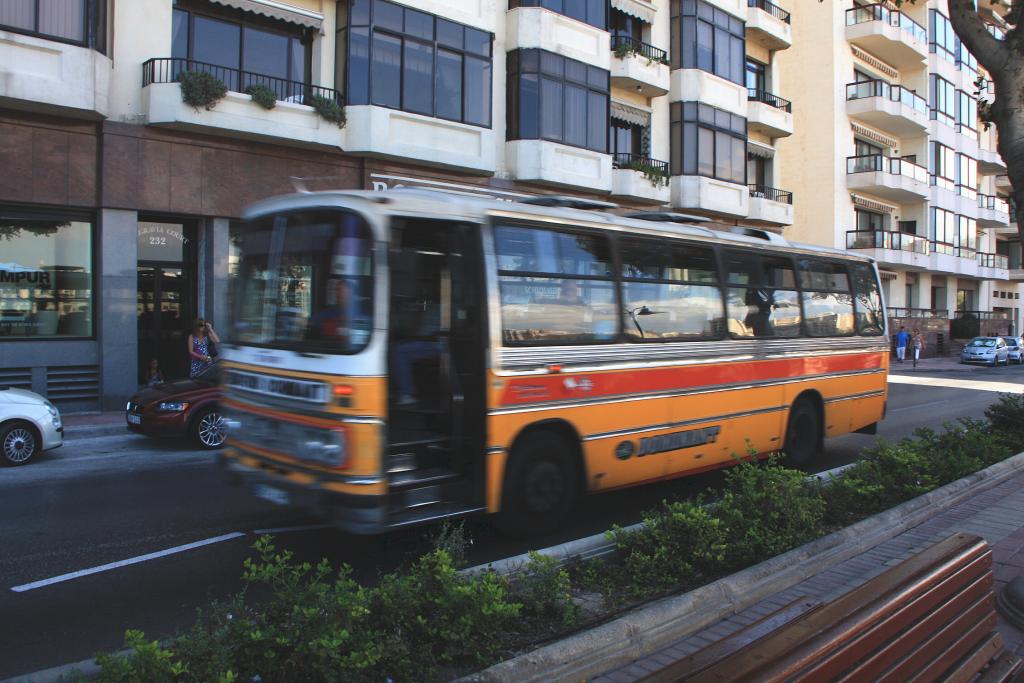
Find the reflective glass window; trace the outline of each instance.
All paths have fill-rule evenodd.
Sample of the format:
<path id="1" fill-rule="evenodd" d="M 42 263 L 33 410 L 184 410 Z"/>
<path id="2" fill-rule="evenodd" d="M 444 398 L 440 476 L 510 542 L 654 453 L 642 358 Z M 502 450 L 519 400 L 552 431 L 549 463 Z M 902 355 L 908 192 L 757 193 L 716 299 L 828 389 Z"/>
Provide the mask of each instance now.
<path id="1" fill-rule="evenodd" d="M 857 263 L 851 265 L 851 270 L 855 300 L 856 326 L 858 334 L 866 336 L 875 336 L 882 335 L 884 331 L 884 313 L 877 281 L 873 269 L 867 264 Z"/>

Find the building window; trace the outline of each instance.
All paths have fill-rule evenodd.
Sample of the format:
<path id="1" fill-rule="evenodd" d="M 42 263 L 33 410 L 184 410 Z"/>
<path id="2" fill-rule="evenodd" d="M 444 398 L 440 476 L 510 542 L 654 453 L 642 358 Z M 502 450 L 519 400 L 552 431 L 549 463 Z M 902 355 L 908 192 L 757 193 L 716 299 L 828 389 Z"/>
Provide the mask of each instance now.
<path id="1" fill-rule="evenodd" d="M 4 0 L 0 5 L 0 30 L 6 30 L 89 47 L 105 52 L 106 0 Z"/>
<path id="2" fill-rule="evenodd" d="M 672 68 L 696 68 L 714 74 L 740 85 L 744 85 L 746 70 L 745 25 L 743 21 L 703 0 L 675 0 L 672 4 Z"/>
<path id="3" fill-rule="evenodd" d="M 973 200 L 977 199 L 977 161 L 967 155 L 958 153 L 956 156 L 956 170 L 957 174 L 956 181 L 958 194 Z"/>
<path id="4" fill-rule="evenodd" d="M 748 152 L 747 157 L 747 184 L 765 187 L 770 185 L 768 171 L 769 163 L 767 159 L 761 156 Z"/>
<path id="5" fill-rule="evenodd" d="M 642 139 L 644 130 L 642 126 L 611 118 L 611 152 L 616 155 L 625 155 L 642 156 Z"/>
<path id="6" fill-rule="evenodd" d="M 952 127 L 956 121 L 957 107 L 957 101 L 956 90 L 952 83 L 935 74 L 930 74 L 930 102 L 931 118 L 942 122 Z"/>
<path id="7" fill-rule="evenodd" d="M 302 96 L 304 84 L 309 82 L 309 56 L 311 37 L 307 30 L 286 22 L 279 22 L 244 13 L 225 10 L 223 14 L 206 5 L 178 2 L 172 13 L 172 58 L 191 60 L 217 68 L 206 69 L 225 83 L 230 91 L 244 92 L 252 85 L 262 85 L 272 88 L 279 99 Z M 187 69 L 203 68 L 198 65 L 188 65 Z"/>
<path id="8" fill-rule="evenodd" d="M 746 118 L 698 102 L 676 102 L 671 105 L 672 175 L 701 175 L 735 183 L 746 184 L 746 142 Z"/>
<path id="9" fill-rule="evenodd" d="M 885 216 L 884 214 L 859 208 L 855 208 L 855 229 L 858 231 L 883 231 L 885 228 Z"/>
<path id="10" fill-rule="evenodd" d="M 638 18 L 621 11 L 613 8 L 611 12 L 610 30 L 613 37 L 627 38 L 638 43 L 643 41 L 643 34 L 644 22 Z"/>
<path id="11" fill-rule="evenodd" d="M 958 131 L 976 140 L 978 135 L 977 126 L 978 117 L 977 102 L 976 98 L 970 94 L 958 89 L 957 94 L 956 119 Z"/>
<path id="12" fill-rule="evenodd" d="M 484 127 L 491 127 L 492 77 L 492 34 L 416 10 L 380 0 L 343 0 L 338 3 L 339 30 L 337 74 L 345 80 L 346 103 L 356 105 L 371 104 Z"/>
<path id="13" fill-rule="evenodd" d="M 608 71 L 540 49 L 526 49 L 509 52 L 507 58 L 507 108 L 509 140 L 542 139 L 607 153 L 609 132 L 609 98 L 610 80 Z"/>
<path id="14" fill-rule="evenodd" d="M 542 7 L 563 15 L 594 26 L 607 31 L 608 25 L 607 0 L 509 0 L 508 6 L 510 10 L 520 7 Z"/>
<path id="15" fill-rule="evenodd" d="M 746 62 L 746 85 L 748 93 L 752 91 L 759 92 L 768 92 L 766 73 L 766 65 L 748 58 Z"/>
<path id="16" fill-rule="evenodd" d="M 929 19 L 930 51 L 940 55 L 953 64 L 957 62 L 958 40 L 948 17 L 933 9 L 929 12 Z"/>
<path id="17" fill-rule="evenodd" d="M 47 338 L 81 338 L 93 336 L 93 222 L 83 217 L 24 214 L 0 210 L 0 239 L 3 255 L 0 265 L 0 340 L 17 340 Z"/>
<path id="18" fill-rule="evenodd" d="M 956 156 L 954 150 L 933 140 L 930 144 L 930 174 L 934 185 L 953 191 L 956 183 L 957 171 Z"/>

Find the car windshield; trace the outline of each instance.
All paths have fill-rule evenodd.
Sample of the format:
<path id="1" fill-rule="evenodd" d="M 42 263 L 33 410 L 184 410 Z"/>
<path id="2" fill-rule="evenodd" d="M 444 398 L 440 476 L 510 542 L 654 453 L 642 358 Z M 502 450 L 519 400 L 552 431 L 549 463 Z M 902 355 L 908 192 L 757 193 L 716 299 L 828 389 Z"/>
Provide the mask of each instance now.
<path id="1" fill-rule="evenodd" d="M 989 338 L 979 338 L 971 341 L 968 346 L 973 347 L 994 347 L 996 344 L 996 340 Z"/>
<path id="2" fill-rule="evenodd" d="M 281 214 L 259 218 L 242 235 L 239 286 L 234 322 L 234 339 L 242 344 L 325 353 L 356 353 L 367 345 L 372 329 L 372 241 L 367 223 L 354 214 L 341 211 L 317 210 Z"/>

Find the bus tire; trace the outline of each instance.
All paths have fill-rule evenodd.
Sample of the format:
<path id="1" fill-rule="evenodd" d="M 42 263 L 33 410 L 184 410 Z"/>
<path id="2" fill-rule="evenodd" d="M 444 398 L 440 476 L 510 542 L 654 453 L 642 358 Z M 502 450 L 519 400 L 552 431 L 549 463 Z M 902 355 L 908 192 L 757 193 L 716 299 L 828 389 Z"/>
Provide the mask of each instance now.
<path id="1" fill-rule="evenodd" d="M 574 505 L 578 492 L 578 476 L 570 448 L 565 439 L 549 430 L 535 429 L 521 436 L 513 447 L 506 470 L 501 509 L 495 519 L 496 525 L 502 533 L 512 536 L 523 537 L 556 530 L 563 524 Z"/>
<path id="2" fill-rule="evenodd" d="M 806 466 L 819 455 L 822 443 L 822 422 L 817 408 L 811 400 L 805 397 L 801 397 L 792 406 L 789 414 L 783 450 L 787 464 L 798 467 Z"/>

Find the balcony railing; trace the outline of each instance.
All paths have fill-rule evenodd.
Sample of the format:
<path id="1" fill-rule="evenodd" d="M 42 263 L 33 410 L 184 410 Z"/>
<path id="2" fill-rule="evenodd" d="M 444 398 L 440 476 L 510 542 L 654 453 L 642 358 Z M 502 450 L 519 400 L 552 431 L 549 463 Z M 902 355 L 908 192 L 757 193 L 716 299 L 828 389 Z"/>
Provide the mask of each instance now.
<path id="1" fill-rule="evenodd" d="M 668 56 L 666 51 L 649 44 L 645 43 L 627 35 L 611 35 L 611 48 L 617 58 L 623 58 L 634 54 L 647 59 L 650 62 L 655 62 L 663 64 L 669 64 Z"/>
<path id="2" fill-rule="evenodd" d="M 870 172 L 883 172 L 906 177 L 925 183 L 929 182 L 929 175 L 927 169 L 917 164 L 901 158 L 888 157 L 880 154 L 852 156 L 847 158 L 847 174 Z"/>
<path id="3" fill-rule="evenodd" d="M 978 252 L 976 256 L 979 266 L 988 268 L 1009 269 L 1009 260 L 1008 256 L 1001 254 Z"/>
<path id="4" fill-rule="evenodd" d="M 942 309 L 908 308 L 906 307 L 888 307 L 889 316 L 893 318 L 923 318 L 948 319 L 948 309 Z"/>
<path id="5" fill-rule="evenodd" d="M 851 100 L 878 97 L 901 103 L 927 116 L 929 110 L 927 100 L 923 97 L 899 85 L 893 85 L 881 80 L 866 80 L 849 83 L 846 87 L 846 99 Z"/>
<path id="6" fill-rule="evenodd" d="M 301 104 L 310 104 L 313 97 L 323 97 L 343 105 L 342 95 L 333 89 L 247 71 L 181 58 L 154 58 L 143 63 L 143 87 L 156 83 L 172 83 L 177 82 L 181 74 L 190 71 L 208 73 L 224 82 L 230 91 L 244 92 L 251 86 L 258 85 L 270 88 L 279 101 Z"/>
<path id="7" fill-rule="evenodd" d="M 791 17 L 790 13 L 778 6 L 767 0 L 747 0 L 748 7 L 759 9 L 782 21 L 787 24 L 791 23 Z"/>
<path id="8" fill-rule="evenodd" d="M 613 153 L 613 168 L 617 169 L 634 170 L 656 178 L 658 177 L 667 179 L 669 176 L 669 162 L 657 160 L 646 156 L 627 153 Z"/>
<path id="9" fill-rule="evenodd" d="M 1007 320 L 1011 317 L 1008 312 L 998 311 L 961 310 L 960 310 L 954 311 L 954 318 L 958 319 L 963 318 L 972 317 L 981 320 Z"/>
<path id="10" fill-rule="evenodd" d="M 853 230 L 847 232 L 847 249 L 886 249 L 916 253 L 925 255 L 929 253 L 928 239 L 917 235 L 892 231 L 861 231 Z"/>
<path id="11" fill-rule="evenodd" d="M 974 248 L 955 245 L 953 244 L 930 241 L 929 246 L 932 253 L 937 253 L 962 258 L 974 259 L 976 255 L 976 251 Z"/>
<path id="12" fill-rule="evenodd" d="M 792 113 L 792 105 L 790 101 L 773 94 L 766 91 L 753 88 L 748 88 L 748 101 L 755 101 L 760 102 L 789 113 Z"/>
<path id="13" fill-rule="evenodd" d="M 960 196 L 970 199 L 975 200 L 977 196 L 977 190 L 971 186 L 957 183 L 956 186 L 956 193 Z"/>
<path id="14" fill-rule="evenodd" d="M 748 187 L 750 197 L 755 198 L 762 198 L 774 201 L 792 205 L 793 201 L 793 192 L 762 185 L 750 184 Z"/>
<path id="15" fill-rule="evenodd" d="M 927 43 L 927 32 L 922 26 L 899 11 L 891 9 L 883 4 L 873 4 L 846 9 L 846 25 L 850 26 L 873 21 L 883 21 L 894 27 L 898 27 L 911 36 L 923 43 Z"/>
<path id="16" fill-rule="evenodd" d="M 1009 213 L 1010 211 L 1009 203 L 998 196 L 988 195 L 979 193 L 977 196 L 977 202 L 979 208 L 997 211 L 1003 213 Z"/>

